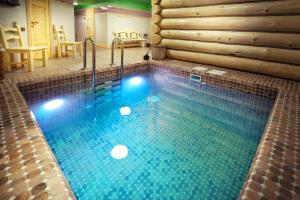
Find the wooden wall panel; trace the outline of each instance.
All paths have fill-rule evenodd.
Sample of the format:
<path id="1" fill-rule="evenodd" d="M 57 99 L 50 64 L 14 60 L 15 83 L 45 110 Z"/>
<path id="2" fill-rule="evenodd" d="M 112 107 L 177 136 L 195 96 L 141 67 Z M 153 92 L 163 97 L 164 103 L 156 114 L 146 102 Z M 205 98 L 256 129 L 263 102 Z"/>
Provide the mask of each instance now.
<path id="1" fill-rule="evenodd" d="M 270 16 L 232 17 L 211 17 L 189 18 L 163 18 L 160 23 L 161 28 L 165 29 L 196 30 L 217 30 L 240 31 L 256 31 L 279 32 L 300 32 L 300 15 L 293 15 L 289 16 Z"/>
<path id="2" fill-rule="evenodd" d="M 297 80 L 300 80 L 300 0 L 271 0 L 267 1 L 257 0 L 163 0 L 154 2 L 157 13 L 161 17 L 155 16 L 153 31 L 155 34 L 155 44 L 161 44 L 167 46 L 167 57 L 175 59 L 190 61 L 230 68 L 260 73 Z"/>
<path id="3" fill-rule="evenodd" d="M 174 59 L 177 59 L 192 62 L 197 62 L 205 64 L 225 67 L 240 70 L 242 69 L 247 71 L 254 72 L 259 72 L 259 73 L 271 75 L 284 78 L 288 77 L 295 80 L 300 80 L 300 68 L 299 66 L 270 62 L 263 61 L 244 58 L 240 58 L 231 56 L 227 56 L 210 54 L 194 52 L 184 51 L 172 50 L 168 49 L 166 53 L 167 57 Z"/>
<path id="4" fill-rule="evenodd" d="M 289 14 L 287 15 L 296 14 L 300 14 L 300 7 L 299 0 L 292 0 L 288 1 L 278 1 L 276 2 L 272 1 L 252 3 L 236 4 L 218 5 L 208 6 L 194 7 L 182 8 L 178 8 L 162 9 L 162 17 L 167 18 L 173 18 L 192 17 L 225 16 L 245 16 L 268 15 L 278 15 Z"/>
<path id="5" fill-rule="evenodd" d="M 261 46 L 274 47 L 294 49 L 300 49 L 300 34 L 277 33 L 261 32 L 245 32 L 237 31 L 239 32 L 231 31 L 224 31 L 202 30 L 162 30 L 160 33 L 163 38 L 175 39 L 179 39 L 209 42 L 216 42 L 228 44 L 241 44 L 255 46 Z"/>
<path id="6" fill-rule="evenodd" d="M 224 4 L 236 3 L 253 2 L 257 2 L 262 0 L 161 0 L 161 4 L 160 5 L 164 8 L 173 8 L 188 7 L 203 6 L 207 5 Z"/>
<path id="7" fill-rule="evenodd" d="M 243 45 L 233 45 L 217 43 L 206 42 L 192 41 L 186 41 L 170 39 L 163 39 L 161 43 L 163 45 L 170 49 L 171 49 L 200 52 L 213 54 L 226 55 L 242 57 L 249 58 L 264 60 L 269 61 L 273 61 L 291 64 L 300 65 L 300 51 L 298 50 L 280 49 L 276 48 L 264 47 L 249 46 Z"/>

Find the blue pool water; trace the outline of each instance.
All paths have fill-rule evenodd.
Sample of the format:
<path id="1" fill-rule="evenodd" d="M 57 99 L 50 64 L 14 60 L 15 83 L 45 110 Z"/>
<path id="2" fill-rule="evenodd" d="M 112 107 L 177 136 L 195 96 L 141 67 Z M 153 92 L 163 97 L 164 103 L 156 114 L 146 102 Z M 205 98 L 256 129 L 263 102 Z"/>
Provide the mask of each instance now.
<path id="1" fill-rule="evenodd" d="M 166 73 L 151 72 L 126 78 L 122 83 L 116 82 L 107 83 L 99 86 L 95 95 L 88 89 L 71 94 L 49 98 L 30 104 L 31 109 L 56 157 L 77 198 L 81 200 L 122 199 L 217 199 L 237 199 L 251 164 L 268 118 L 273 102 L 269 99 L 214 85 L 194 82 L 186 78 Z"/>

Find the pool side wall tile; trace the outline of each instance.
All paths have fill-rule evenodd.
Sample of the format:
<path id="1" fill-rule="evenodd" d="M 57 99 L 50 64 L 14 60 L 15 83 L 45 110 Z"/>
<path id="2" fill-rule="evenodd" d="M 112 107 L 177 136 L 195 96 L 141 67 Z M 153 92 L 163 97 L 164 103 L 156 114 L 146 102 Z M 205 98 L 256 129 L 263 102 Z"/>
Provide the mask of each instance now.
<path id="1" fill-rule="evenodd" d="M 27 76 L 22 78 L 4 80 L 0 85 L 0 122 L 1 126 L 0 141 L 0 199 L 16 198 L 21 199 L 35 198 L 52 199 L 76 199 L 51 150 L 38 124 L 31 115 L 24 98 L 29 97 L 34 101 L 57 95 L 71 93 L 89 87 L 91 83 L 91 70 L 82 71 L 57 73 L 56 74 Z M 130 64 L 125 67 L 125 76 L 136 73 L 146 72 L 150 70 L 158 70 L 162 73 L 168 72 L 187 77 L 192 73 L 201 76 L 203 82 L 221 85 L 254 94 L 274 99 L 274 105 L 263 135 L 247 177 L 240 194 L 239 199 L 300 199 L 300 118 L 300 83 L 293 81 L 276 78 L 250 73 L 225 69 L 226 73 L 220 76 L 206 73 L 215 67 L 203 65 L 208 71 L 194 70 L 199 64 L 170 60 L 165 61 L 155 61 Z M 108 81 L 120 79 L 119 68 L 108 66 L 97 70 L 97 83 L 102 83 Z"/>

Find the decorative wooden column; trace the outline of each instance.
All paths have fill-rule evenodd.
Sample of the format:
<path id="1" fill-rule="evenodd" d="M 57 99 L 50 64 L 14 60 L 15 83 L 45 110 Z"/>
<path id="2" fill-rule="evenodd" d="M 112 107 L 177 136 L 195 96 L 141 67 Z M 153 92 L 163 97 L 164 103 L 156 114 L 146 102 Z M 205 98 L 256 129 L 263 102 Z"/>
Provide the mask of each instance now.
<path id="1" fill-rule="evenodd" d="M 160 25 L 161 17 L 161 13 L 162 7 L 161 9 L 160 2 L 162 0 L 152 0 L 152 22 L 151 26 L 152 32 L 152 43 L 153 45 L 157 45 L 160 44 L 161 40 L 160 31 L 161 30 Z"/>
<path id="2" fill-rule="evenodd" d="M 86 10 L 86 38 L 90 38 L 95 39 L 95 13 L 94 8 L 89 8 L 87 9 Z"/>

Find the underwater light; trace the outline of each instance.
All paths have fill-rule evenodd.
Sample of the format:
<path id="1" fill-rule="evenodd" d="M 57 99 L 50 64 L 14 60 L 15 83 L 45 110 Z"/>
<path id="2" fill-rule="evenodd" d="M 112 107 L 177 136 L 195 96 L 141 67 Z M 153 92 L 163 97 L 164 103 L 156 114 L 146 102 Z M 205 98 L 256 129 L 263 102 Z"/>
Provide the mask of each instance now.
<path id="1" fill-rule="evenodd" d="M 131 112 L 131 108 L 126 106 L 125 107 L 121 107 L 120 109 L 120 113 L 122 116 L 129 115 Z"/>
<path id="2" fill-rule="evenodd" d="M 148 101 L 154 102 L 154 103 L 159 101 L 161 99 L 157 96 L 152 96 L 148 98 Z"/>
<path id="3" fill-rule="evenodd" d="M 63 106 L 61 105 L 65 102 L 61 99 L 56 99 L 52 100 L 48 102 L 45 104 L 44 105 L 44 109 L 48 110 L 52 110 L 57 108 L 61 106 Z"/>
<path id="4" fill-rule="evenodd" d="M 114 147 L 111 151 L 110 153 L 113 158 L 118 160 L 126 158 L 128 155 L 128 148 L 124 145 L 120 145 L 121 144 L 114 146 Z"/>
<path id="5" fill-rule="evenodd" d="M 142 83 L 142 78 L 140 77 L 134 77 L 129 80 L 130 84 L 134 85 L 138 85 Z"/>

